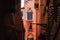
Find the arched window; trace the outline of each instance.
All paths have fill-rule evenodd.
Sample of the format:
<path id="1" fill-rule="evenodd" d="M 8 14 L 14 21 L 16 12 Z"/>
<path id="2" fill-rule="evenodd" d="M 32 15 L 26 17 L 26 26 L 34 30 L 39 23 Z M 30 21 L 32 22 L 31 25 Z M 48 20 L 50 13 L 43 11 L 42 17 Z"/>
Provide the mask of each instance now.
<path id="1" fill-rule="evenodd" d="M 28 36 L 27 40 L 34 40 L 34 38 L 33 34 L 30 33 Z"/>
<path id="2" fill-rule="evenodd" d="M 33 14 L 32 10 L 31 9 L 30 7 L 27 13 L 27 20 L 32 20 Z"/>

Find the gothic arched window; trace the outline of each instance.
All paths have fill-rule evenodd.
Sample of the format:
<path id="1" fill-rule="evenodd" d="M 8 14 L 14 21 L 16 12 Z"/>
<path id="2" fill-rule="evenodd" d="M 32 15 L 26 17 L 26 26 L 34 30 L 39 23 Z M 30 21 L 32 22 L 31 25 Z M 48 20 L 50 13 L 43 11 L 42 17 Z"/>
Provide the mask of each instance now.
<path id="1" fill-rule="evenodd" d="M 30 33 L 28 36 L 27 40 L 34 40 L 33 34 Z"/>
<path id="2" fill-rule="evenodd" d="M 30 7 L 27 13 L 27 20 L 32 20 L 33 15 L 33 11 L 32 13 L 31 9 Z"/>

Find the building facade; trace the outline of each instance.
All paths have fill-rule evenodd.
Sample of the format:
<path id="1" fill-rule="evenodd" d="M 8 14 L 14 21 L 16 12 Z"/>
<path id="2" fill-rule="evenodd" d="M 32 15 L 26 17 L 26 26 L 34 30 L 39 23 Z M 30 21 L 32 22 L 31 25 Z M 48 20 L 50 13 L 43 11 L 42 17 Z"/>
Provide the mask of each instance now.
<path id="1" fill-rule="evenodd" d="M 46 24 L 46 19 L 45 18 L 46 16 L 43 17 L 43 15 L 45 4 L 44 5 L 45 1 L 46 0 L 24 0 L 24 9 L 23 16 L 23 20 L 25 31 L 25 37 L 24 35 L 25 40 L 38 40 L 38 36 L 40 35 L 41 30 L 41 26 L 36 24 Z"/>

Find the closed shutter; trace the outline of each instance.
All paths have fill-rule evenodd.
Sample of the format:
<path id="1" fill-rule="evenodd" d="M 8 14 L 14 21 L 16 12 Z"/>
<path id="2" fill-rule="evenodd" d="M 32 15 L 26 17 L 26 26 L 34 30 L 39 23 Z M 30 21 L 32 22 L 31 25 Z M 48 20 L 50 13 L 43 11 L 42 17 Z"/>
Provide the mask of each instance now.
<path id="1" fill-rule="evenodd" d="M 27 12 L 27 18 L 28 20 L 32 20 L 32 12 Z"/>

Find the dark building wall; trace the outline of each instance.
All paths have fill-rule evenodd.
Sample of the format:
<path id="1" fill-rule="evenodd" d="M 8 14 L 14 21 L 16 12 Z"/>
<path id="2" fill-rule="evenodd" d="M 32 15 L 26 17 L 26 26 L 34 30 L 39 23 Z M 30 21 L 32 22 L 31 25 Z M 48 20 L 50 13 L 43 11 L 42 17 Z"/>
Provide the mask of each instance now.
<path id="1" fill-rule="evenodd" d="M 23 27 L 22 27 L 23 26 L 23 23 L 21 21 L 22 20 L 21 14 L 20 14 L 20 0 L 19 1 L 17 0 L 19 2 L 15 3 L 16 2 L 16 0 L 1 0 L 0 3 L 1 6 L 0 6 L 1 9 L 0 9 L 0 13 L 1 15 L 0 15 L 0 40 L 6 40 L 6 35 L 5 35 L 9 28 L 10 29 L 9 26 L 13 25 L 16 26 L 14 29 L 17 28 L 15 31 L 17 31 L 16 33 L 18 34 L 19 31 L 19 38 L 21 40 L 22 39 L 22 30 L 23 30 Z M 12 16 L 11 15 L 12 12 L 14 14 L 14 20 L 12 20 Z M 17 6 L 17 9 L 15 10 L 16 5 L 19 5 L 19 6 Z M 18 10 L 18 12 L 15 11 Z M 17 3 L 19 3 L 17 4 Z M 19 9 L 18 8 L 19 8 Z M 14 21 L 14 22 L 13 21 Z M 22 25 L 22 26 L 21 26 Z M 20 32 L 21 31 L 21 32 Z"/>
<path id="2" fill-rule="evenodd" d="M 48 16 L 47 19 L 49 19 L 47 20 L 47 25 L 46 28 L 48 29 L 46 31 L 45 37 L 44 34 L 42 36 L 40 35 L 40 40 L 60 40 L 60 0 L 48 0 L 46 1 L 46 8 L 48 9 L 46 11 L 47 12 L 47 15 Z M 42 37 L 42 38 L 41 37 Z M 45 38 L 45 39 L 44 38 Z"/>
<path id="3" fill-rule="evenodd" d="M 60 7 L 59 4 L 60 4 L 59 2 L 60 2 L 59 0 L 50 0 L 48 4 L 48 12 L 47 13 L 48 13 L 48 28 L 47 28 L 47 38 L 48 40 L 60 40 L 60 37 L 59 37 L 60 36 L 59 33 L 60 31 L 59 30 L 60 28 L 59 27 L 60 26 L 60 18 L 59 17 L 60 17 L 60 13 L 59 10 L 60 10 L 58 7 Z M 58 36 L 59 35 L 59 36 Z"/>

